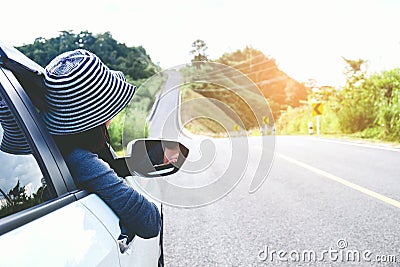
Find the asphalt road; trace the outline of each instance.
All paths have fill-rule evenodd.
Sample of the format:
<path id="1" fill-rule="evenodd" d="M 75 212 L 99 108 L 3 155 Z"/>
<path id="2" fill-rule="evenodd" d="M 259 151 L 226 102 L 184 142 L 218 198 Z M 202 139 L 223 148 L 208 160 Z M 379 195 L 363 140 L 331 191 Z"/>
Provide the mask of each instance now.
<path id="1" fill-rule="evenodd" d="M 259 163 L 260 145 L 260 137 L 239 137 L 248 143 L 248 156 L 247 167 L 243 178 L 237 186 L 223 198 L 211 204 L 195 208 L 178 208 L 164 204 L 164 251 L 166 266 L 267 266 L 271 265 L 318 266 L 400 266 L 400 232 L 398 228 L 400 224 L 400 150 L 329 139 L 318 138 L 314 136 L 277 136 L 274 160 L 266 180 L 257 192 L 249 194 L 249 184 Z M 187 173 L 171 177 L 167 180 L 179 184 L 179 179 L 185 179 L 186 183 L 207 182 L 218 176 L 218 168 L 225 168 L 224 162 L 219 163 L 217 156 L 212 168 L 194 175 L 194 179 Z M 177 89 L 169 90 L 168 97 L 161 98 L 156 111 L 156 117 L 160 120 L 177 104 Z M 218 155 L 233 154 L 229 149 L 230 139 L 209 139 L 214 145 Z M 178 138 L 190 148 L 192 155 L 200 155 L 197 144 L 203 139 L 195 136 L 182 136 Z M 157 123 L 153 120 L 151 134 L 155 137 L 162 137 L 161 121 Z M 179 79 L 179 75 L 171 74 L 172 79 Z M 265 168 L 269 168 L 268 161 Z"/>

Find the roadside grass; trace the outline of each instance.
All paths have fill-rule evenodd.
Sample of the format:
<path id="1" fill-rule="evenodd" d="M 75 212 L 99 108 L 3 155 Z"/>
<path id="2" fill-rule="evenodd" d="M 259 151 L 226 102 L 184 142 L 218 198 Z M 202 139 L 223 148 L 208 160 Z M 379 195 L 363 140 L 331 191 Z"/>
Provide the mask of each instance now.
<path id="1" fill-rule="evenodd" d="M 378 127 L 372 128 L 368 128 L 363 131 L 354 133 L 346 133 L 342 132 L 340 122 L 334 110 L 330 105 L 326 104 L 322 115 L 320 117 L 320 137 L 340 139 L 367 143 L 384 144 L 395 146 L 400 145 L 400 140 L 397 140 L 382 136 L 383 129 Z M 277 135 L 309 135 L 308 130 L 308 123 L 313 122 L 313 135 L 316 135 L 316 116 L 312 116 L 310 105 L 304 105 L 294 109 L 288 108 L 288 110 L 282 113 L 281 117 L 277 120 Z"/>
<path id="2" fill-rule="evenodd" d="M 123 156 L 124 152 L 122 145 L 122 139 L 127 140 L 131 140 L 148 137 L 149 129 L 147 118 L 149 116 L 157 95 L 163 87 L 166 81 L 167 77 L 166 75 L 161 76 L 157 74 L 149 78 L 133 81 L 127 81 L 137 86 L 136 92 L 128 106 L 113 118 L 108 130 L 110 137 L 110 142 L 118 156 Z"/>
<path id="3" fill-rule="evenodd" d="M 182 100 L 181 109 L 181 120 L 183 124 L 185 122 L 184 126 L 190 133 L 216 137 L 221 136 L 227 136 L 227 131 L 230 131 L 223 126 L 230 125 L 234 125 L 235 121 L 228 116 L 217 106 L 215 102 L 194 91 L 186 86 L 181 87 Z"/>

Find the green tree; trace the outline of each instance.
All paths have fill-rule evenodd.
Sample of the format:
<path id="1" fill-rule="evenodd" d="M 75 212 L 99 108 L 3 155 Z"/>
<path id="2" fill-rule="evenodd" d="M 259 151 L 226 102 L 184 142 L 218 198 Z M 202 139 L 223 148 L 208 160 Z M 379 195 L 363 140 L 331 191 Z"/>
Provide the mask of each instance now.
<path id="1" fill-rule="evenodd" d="M 367 75 L 366 61 L 361 59 L 353 60 L 343 58 L 347 64 L 344 73 L 346 76 L 346 83 L 343 89 L 337 94 L 336 107 L 337 114 L 340 122 L 341 130 L 345 133 L 353 133 L 362 131 L 371 125 L 375 120 L 375 111 L 374 98 L 371 94 L 371 89 L 365 86 Z"/>
<path id="2" fill-rule="evenodd" d="M 9 190 L 8 194 L 4 196 L 7 201 L 4 205 L 0 206 L 0 219 L 6 216 L 28 208 L 34 206 L 43 202 L 44 200 L 43 198 L 46 187 L 45 185 L 39 187 L 37 191 L 31 195 L 27 195 L 25 186 L 20 186 L 20 180 L 18 178 L 17 184 L 13 188 Z M 1 190 L 3 195 L 5 193 Z"/>
<path id="3" fill-rule="evenodd" d="M 199 67 L 203 64 L 200 62 L 204 61 L 208 61 L 208 57 L 206 53 L 206 51 L 208 48 L 205 42 L 206 41 L 204 41 L 200 39 L 196 39 L 192 44 L 192 48 L 193 48 L 190 52 L 191 55 L 193 56 L 192 61 L 197 67 Z"/>
<path id="4" fill-rule="evenodd" d="M 374 123 L 369 124 L 369 128 L 375 128 L 374 133 L 378 134 L 381 137 L 389 140 L 400 141 L 400 69 L 392 69 L 394 70 L 384 71 L 378 74 L 375 74 L 368 78 L 364 84 L 365 90 L 369 91 L 368 101 L 372 102 L 370 108 L 367 112 L 372 112 L 374 115 Z"/>

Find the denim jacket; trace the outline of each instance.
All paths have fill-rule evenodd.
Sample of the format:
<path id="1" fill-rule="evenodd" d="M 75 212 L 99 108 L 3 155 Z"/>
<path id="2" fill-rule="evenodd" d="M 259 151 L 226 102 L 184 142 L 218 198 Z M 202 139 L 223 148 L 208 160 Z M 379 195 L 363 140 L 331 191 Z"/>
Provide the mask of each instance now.
<path id="1" fill-rule="evenodd" d="M 157 236 L 160 230 L 161 224 L 160 214 L 156 205 L 148 200 L 130 186 L 110 168 L 108 164 L 102 160 L 95 154 L 86 150 L 76 148 L 68 155 L 65 158 L 66 163 L 69 168 L 75 182 L 79 188 L 87 190 L 98 195 L 116 214 L 120 219 L 129 236 L 137 235 L 143 238 L 151 238 Z"/>

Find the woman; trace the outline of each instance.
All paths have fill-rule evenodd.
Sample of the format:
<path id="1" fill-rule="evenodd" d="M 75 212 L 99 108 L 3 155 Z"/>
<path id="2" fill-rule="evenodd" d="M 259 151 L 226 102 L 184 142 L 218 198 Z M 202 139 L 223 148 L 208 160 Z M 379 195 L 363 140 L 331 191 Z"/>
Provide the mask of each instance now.
<path id="1" fill-rule="evenodd" d="M 135 91 L 136 87 L 127 83 L 122 73 L 109 70 L 96 55 L 83 49 L 79 49 L 61 54 L 51 61 L 45 68 L 46 100 L 46 108 L 40 113 L 49 131 L 53 136 L 63 155 L 77 186 L 96 194 L 116 213 L 129 236 L 137 235 L 143 238 L 150 238 L 158 235 L 161 223 L 159 211 L 156 206 L 145 198 L 124 182 L 106 162 L 99 157 L 107 148 L 109 141 L 107 128 L 112 118 L 120 112 L 130 101 Z"/>

